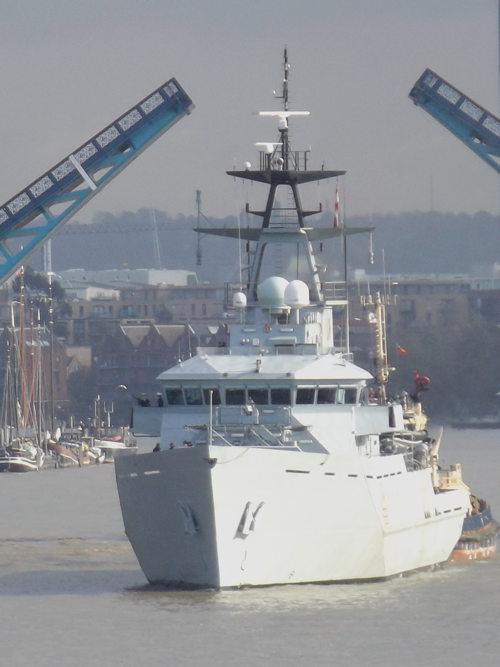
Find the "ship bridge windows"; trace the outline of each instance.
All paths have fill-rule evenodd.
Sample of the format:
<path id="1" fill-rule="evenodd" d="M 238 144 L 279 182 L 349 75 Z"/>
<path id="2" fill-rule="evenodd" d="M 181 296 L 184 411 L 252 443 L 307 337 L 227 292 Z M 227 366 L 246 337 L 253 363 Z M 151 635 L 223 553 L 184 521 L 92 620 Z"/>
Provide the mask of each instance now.
<path id="1" fill-rule="evenodd" d="M 202 394 L 200 387 L 193 387 L 185 386 L 184 391 L 185 400 L 187 405 L 203 405 Z"/>
<path id="2" fill-rule="evenodd" d="M 277 387 L 251 386 L 236 388 L 227 388 L 225 392 L 225 405 L 244 405 L 248 403 L 252 403 L 256 405 L 291 405 L 291 399 L 292 391 L 290 386 Z"/>
<path id="3" fill-rule="evenodd" d="M 317 394 L 317 404 L 335 404 L 336 402 L 337 389 L 335 387 L 331 387 L 325 386 L 327 387 L 318 387 Z"/>
<path id="4" fill-rule="evenodd" d="M 276 387 L 270 389 L 271 399 L 271 405 L 291 405 L 291 387 Z"/>
<path id="5" fill-rule="evenodd" d="M 358 401 L 358 387 L 319 386 L 298 386 L 296 392 L 296 405 L 309 405 L 316 404 L 320 405 L 335 404 L 356 404 Z"/>
<path id="6" fill-rule="evenodd" d="M 249 387 L 247 391 L 248 395 L 248 401 L 252 402 L 256 405 L 265 405 L 269 404 L 269 392 L 267 387 Z"/>
<path id="7" fill-rule="evenodd" d="M 220 387 L 187 384 L 180 386 L 166 386 L 165 391 L 166 402 L 168 406 L 189 406 L 214 405 L 240 406 L 248 404 L 253 404 L 257 406 L 274 405 L 278 406 L 303 405 L 326 405 L 357 404 L 361 398 L 360 393 L 360 387 L 355 386 L 345 387 L 334 385 L 303 385 L 295 388 L 291 386 L 272 386 L 243 384 L 239 386 L 226 387 L 223 392 Z M 295 401 L 293 396 L 292 391 L 295 395 Z"/>
<path id="8" fill-rule="evenodd" d="M 353 404 L 357 404 L 357 396 L 358 392 L 356 387 L 352 387 L 350 388 L 339 388 L 338 392 L 341 395 L 337 399 L 337 403 Z M 342 397 L 342 400 L 339 398 Z"/>
<path id="9" fill-rule="evenodd" d="M 165 387 L 165 394 L 167 405 L 172 406 L 188 405 L 186 406 L 210 405 L 210 392 L 212 393 L 211 400 L 213 405 L 219 405 L 221 402 L 220 390 L 216 387 L 201 387 L 197 385 L 185 385 L 181 387 Z"/>
<path id="10" fill-rule="evenodd" d="M 166 388 L 165 393 L 168 406 L 169 405 L 185 405 L 183 390 L 179 387 L 174 388 Z"/>
<path id="11" fill-rule="evenodd" d="M 221 398 L 219 389 L 214 387 L 207 388 L 203 388 L 202 392 L 203 392 L 204 403 L 207 405 L 210 405 L 210 401 L 213 405 L 220 405 L 221 401 Z M 211 393 L 211 399 L 210 396 L 210 391 Z"/>
<path id="12" fill-rule="evenodd" d="M 243 405 L 247 403 L 245 394 L 246 393 L 244 388 L 226 388 L 225 396 L 226 400 L 226 405 Z"/>
<path id="13" fill-rule="evenodd" d="M 309 404 L 314 404 L 315 400 L 316 388 L 314 387 L 298 387 L 296 393 L 296 405 Z"/>

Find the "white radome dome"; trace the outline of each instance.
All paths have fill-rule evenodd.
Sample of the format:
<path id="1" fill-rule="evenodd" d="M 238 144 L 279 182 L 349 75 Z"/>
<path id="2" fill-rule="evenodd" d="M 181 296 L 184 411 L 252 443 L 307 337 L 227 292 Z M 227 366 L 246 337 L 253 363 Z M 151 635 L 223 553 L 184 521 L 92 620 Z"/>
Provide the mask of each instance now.
<path id="1" fill-rule="evenodd" d="M 266 279 L 259 284 L 257 288 L 257 294 L 259 303 L 264 307 L 273 308 L 281 308 L 285 306 L 284 294 L 288 284 L 288 281 L 284 278 L 277 276 L 273 276 Z"/>
<path id="2" fill-rule="evenodd" d="M 246 308 L 247 304 L 247 299 L 246 295 L 242 292 L 236 292 L 233 296 L 233 307 L 241 309 Z"/>
<path id="3" fill-rule="evenodd" d="M 292 280 L 286 287 L 284 295 L 285 304 L 294 309 L 299 309 L 310 304 L 308 287 L 306 283 L 300 280 Z"/>

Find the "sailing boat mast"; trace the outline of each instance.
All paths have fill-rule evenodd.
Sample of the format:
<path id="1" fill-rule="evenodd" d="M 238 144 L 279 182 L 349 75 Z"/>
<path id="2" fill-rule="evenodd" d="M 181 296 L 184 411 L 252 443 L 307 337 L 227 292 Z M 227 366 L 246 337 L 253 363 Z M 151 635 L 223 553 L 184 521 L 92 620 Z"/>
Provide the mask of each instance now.
<path id="1" fill-rule="evenodd" d="M 6 347 L 6 353 L 5 357 L 6 361 L 3 385 L 1 418 L 2 432 L 2 445 L 8 445 L 12 439 L 13 434 L 17 434 L 19 425 L 17 403 L 17 384 L 15 380 L 16 368 L 16 363 L 14 345 L 14 340 L 15 334 L 13 324 L 11 329 L 7 330 Z M 11 310 L 11 319 L 13 322 L 13 311 Z M 10 308 L 13 309 L 13 303 Z"/>
<path id="2" fill-rule="evenodd" d="M 20 293 L 19 312 L 19 326 L 18 347 L 20 395 L 19 394 L 20 408 L 20 427 L 25 429 L 28 421 L 28 412 L 29 408 L 26 351 L 26 295 L 24 273 L 24 268 L 22 265 L 19 272 L 19 289 Z"/>
<path id="3" fill-rule="evenodd" d="M 55 432 L 54 399 L 54 326 L 53 303 L 52 278 L 53 274 L 51 269 L 48 273 L 49 296 L 48 300 L 49 322 L 49 415 L 50 431 L 53 436 Z"/>

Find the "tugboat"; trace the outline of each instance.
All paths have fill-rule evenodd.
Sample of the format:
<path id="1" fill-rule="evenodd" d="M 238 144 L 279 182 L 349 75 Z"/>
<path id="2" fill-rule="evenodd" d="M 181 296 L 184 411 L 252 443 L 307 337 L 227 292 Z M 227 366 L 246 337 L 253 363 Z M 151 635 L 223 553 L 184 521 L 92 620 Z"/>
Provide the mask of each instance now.
<path id="1" fill-rule="evenodd" d="M 449 561 L 458 562 L 464 562 L 476 560 L 489 560 L 493 558 L 497 551 L 497 541 L 499 529 L 499 525 L 492 515 L 491 509 L 485 500 L 477 498 L 476 496 L 471 496 L 471 509 L 464 521 L 461 536 L 454 548 Z"/>
<path id="2" fill-rule="evenodd" d="M 375 580 L 446 562 L 461 535 L 463 522 L 470 506 L 467 487 L 440 488 L 435 473 L 443 473 L 431 444 L 408 429 L 402 404 L 381 391 L 371 400 L 372 373 L 354 364 L 349 345 L 347 281 L 323 282 L 313 246 L 333 238 L 343 243 L 347 235 L 368 231 L 343 224 L 316 228 L 305 222 L 318 211 L 303 210 L 298 185 L 341 176 L 345 171 L 311 170 L 308 165 L 309 151 L 291 150 L 289 123 L 309 113 L 289 110 L 288 96 L 289 62 L 285 51 L 281 110 L 259 113 L 278 122 L 278 140 L 261 144 L 259 168 L 228 171 L 230 177 L 266 184 L 269 189 L 264 209 L 249 212 L 261 219 L 261 227 L 202 230 L 254 244 L 253 260 L 246 283 L 227 287 L 227 302 L 235 311 L 226 347 L 199 348 L 196 355 L 159 375 L 164 397 L 159 451 L 118 458 L 114 467 L 126 533 L 148 581 L 157 584 L 218 589 L 293 583 Z M 285 271 L 273 266 L 276 245 L 289 249 L 294 260 Z M 381 388 L 388 369 L 380 365 Z"/>

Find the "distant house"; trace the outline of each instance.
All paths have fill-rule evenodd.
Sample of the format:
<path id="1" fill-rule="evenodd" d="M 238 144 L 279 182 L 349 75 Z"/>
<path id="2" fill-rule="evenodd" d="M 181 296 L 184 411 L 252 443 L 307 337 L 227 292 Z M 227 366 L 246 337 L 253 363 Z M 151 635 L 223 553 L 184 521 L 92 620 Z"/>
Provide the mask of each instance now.
<path id="1" fill-rule="evenodd" d="M 93 347 L 93 367 L 97 374 L 97 389 L 100 395 L 110 400 L 123 401 L 124 397 L 118 387 L 126 386 L 133 397 L 143 394 L 153 397 L 159 388 L 155 378 L 165 369 L 194 354 L 198 343 L 195 333 L 189 325 L 157 325 L 152 322 L 146 323 L 136 323 L 128 322 L 118 326 L 113 334 L 109 333 L 105 336 L 100 344 Z"/>
<path id="2" fill-rule="evenodd" d="M 77 371 L 91 368 L 92 362 L 92 355 L 90 346 L 66 346 L 67 362 L 67 371 L 68 376 Z"/>

